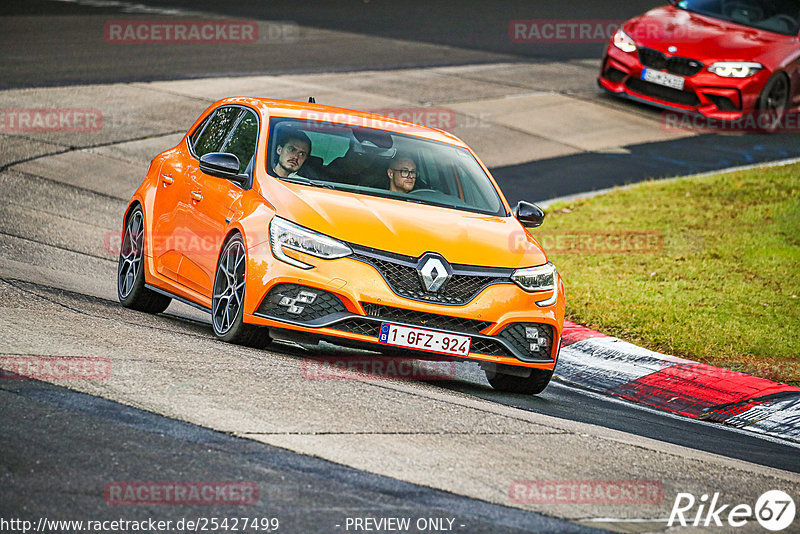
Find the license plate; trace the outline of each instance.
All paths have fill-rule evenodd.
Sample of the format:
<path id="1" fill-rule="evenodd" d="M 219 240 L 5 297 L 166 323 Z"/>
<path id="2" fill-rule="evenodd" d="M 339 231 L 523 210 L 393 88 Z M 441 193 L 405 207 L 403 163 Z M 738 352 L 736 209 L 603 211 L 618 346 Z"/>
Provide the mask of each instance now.
<path id="1" fill-rule="evenodd" d="M 648 69 L 644 69 L 641 76 L 643 80 L 664 86 L 679 90 L 683 90 L 685 81 L 683 77 L 655 70 Z"/>
<path id="2" fill-rule="evenodd" d="M 378 342 L 396 346 L 413 348 L 437 353 L 461 356 L 468 356 L 472 337 L 462 335 L 452 334 L 419 328 L 408 327 L 386 323 L 382 323 Z"/>

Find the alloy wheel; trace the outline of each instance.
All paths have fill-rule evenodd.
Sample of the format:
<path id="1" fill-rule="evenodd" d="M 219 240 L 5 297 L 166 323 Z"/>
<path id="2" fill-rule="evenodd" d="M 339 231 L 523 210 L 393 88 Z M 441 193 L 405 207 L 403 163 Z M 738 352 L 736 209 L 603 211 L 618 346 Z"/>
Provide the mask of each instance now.
<path id="1" fill-rule="evenodd" d="M 785 109 L 788 98 L 788 84 L 784 76 L 780 76 L 772 87 L 767 96 L 765 104 L 765 110 L 770 111 L 779 112 Z"/>
<path id="2" fill-rule="evenodd" d="M 118 264 L 118 284 L 120 296 L 124 298 L 128 297 L 133 290 L 138 275 L 142 267 L 144 234 L 144 228 L 142 212 L 137 210 L 131 216 L 127 222 L 121 246 L 119 263 Z"/>
<path id="3" fill-rule="evenodd" d="M 218 264 L 212 299 L 212 313 L 214 330 L 219 335 L 224 335 L 232 328 L 242 310 L 244 297 L 246 256 L 244 246 L 240 238 L 233 238 L 226 246 L 221 255 Z"/>
<path id="4" fill-rule="evenodd" d="M 760 99 L 759 106 L 759 111 L 767 116 L 768 125 L 764 129 L 769 132 L 776 131 L 779 127 L 783 119 L 789 100 L 789 84 L 787 79 L 784 75 L 779 74 L 770 81 Z M 759 123 L 761 126 L 761 120 L 759 117 Z"/>

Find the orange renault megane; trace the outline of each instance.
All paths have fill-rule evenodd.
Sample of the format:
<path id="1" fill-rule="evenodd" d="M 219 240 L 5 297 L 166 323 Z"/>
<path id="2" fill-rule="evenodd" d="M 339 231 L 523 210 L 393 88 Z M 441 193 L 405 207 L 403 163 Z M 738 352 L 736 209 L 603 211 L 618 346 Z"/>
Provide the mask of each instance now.
<path id="1" fill-rule="evenodd" d="M 238 97 L 217 101 L 202 114 L 177 146 L 157 155 L 126 209 L 118 271 L 118 296 L 123 306 L 152 313 L 162 312 L 173 298 L 210 312 L 215 336 L 229 342 L 261 347 L 273 339 L 320 340 L 422 359 L 459 359 L 479 362 L 493 387 L 511 392 L 538 393 L 547 386 L 556 364 L 564 318 L 564 289 L 556 269 L 526 228 L 540 226 L 545 214 L 535 205 L 522 202 L 512 209 L 484 165 L 461 140 L 445 132 L 373 114 L 309 103 Z"/>

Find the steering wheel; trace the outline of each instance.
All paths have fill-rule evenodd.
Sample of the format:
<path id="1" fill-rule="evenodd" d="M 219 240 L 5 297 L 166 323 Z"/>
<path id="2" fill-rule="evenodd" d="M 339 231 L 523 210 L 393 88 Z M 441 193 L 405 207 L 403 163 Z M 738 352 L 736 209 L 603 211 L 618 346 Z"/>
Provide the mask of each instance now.
<path id="1" fill-rule="evenodd" d="M 432 193 L 436 193 L 439 192 L 435 189 L 426 188 L 428 189 L 418 189 L 410 191 L 408 194 L 427 193 L 434 192 Z"/>
<path id="2" fill-rule="evenodd" d="M 759 21 L 763 19 L 763 11 L 760 7 L 736 0 L 730 1 L 723 1 L 721 8 L 723 15 L 732 19 L 735 21 L 745 19 L 749 22 Z"/>

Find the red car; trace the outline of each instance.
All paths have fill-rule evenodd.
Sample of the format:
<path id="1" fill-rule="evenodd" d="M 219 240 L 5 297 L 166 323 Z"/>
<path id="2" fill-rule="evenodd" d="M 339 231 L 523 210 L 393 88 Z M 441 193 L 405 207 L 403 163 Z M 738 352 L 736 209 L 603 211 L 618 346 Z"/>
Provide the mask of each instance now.
<path id="1" fill-rule="evenodd" d="M 800 108 L 800 0 L 675 0 L 668 6 L 654 9 L 625 23 L 609 41 L 598 80 L 601 87 L 617 95 L 664 108 L 699 114 L 712 119 L 735 121 L 751 115 L 762 114 L 779 118 Z"/>

